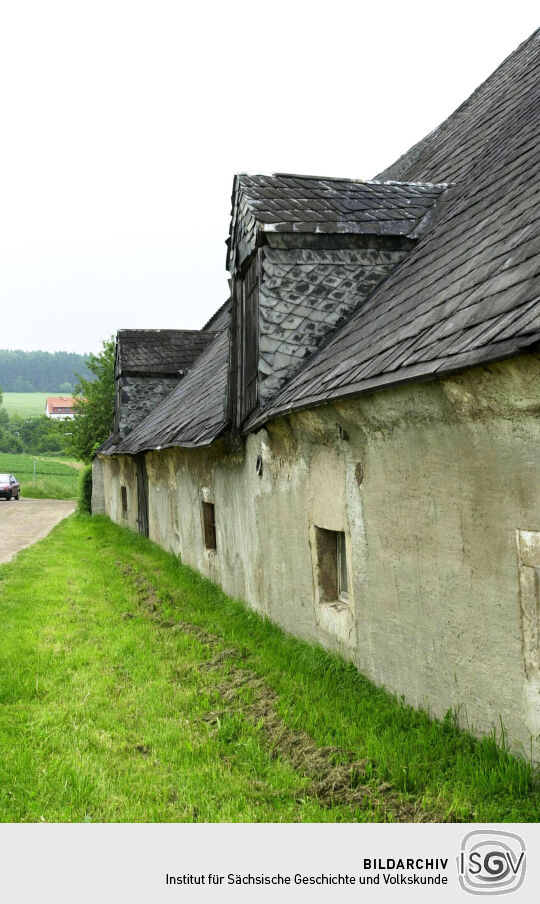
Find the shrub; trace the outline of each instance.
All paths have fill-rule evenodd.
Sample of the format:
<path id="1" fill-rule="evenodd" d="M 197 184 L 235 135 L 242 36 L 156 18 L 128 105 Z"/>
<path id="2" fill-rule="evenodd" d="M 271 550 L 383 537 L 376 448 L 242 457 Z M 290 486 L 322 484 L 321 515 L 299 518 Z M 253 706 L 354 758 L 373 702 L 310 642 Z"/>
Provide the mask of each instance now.
<path id="1" fill-rule="evenodd" d="M 0 426 L 0 452 L 9 453 L 21 453 L 23 450 L 23 444 L 18 436 L 14 435 Z"/>
<path id="2" fill-rule="evenodd" d="M 90 464 L 83 468 L 80 475 L 79 484 L 78 510 L 81 512 L 91 514 L 92 482 L 92 465 Z"/>
<path id="3" fill-rule="evenodd" d="M 115 341 L 112 337 L 104 341 L 102 350 L 98 355 L 90 354 L 86 361 L 86 366 L 93 378 L 87 379 L 77 374 L 78 380 L 74 391 L 75 399 L 74 416 L 70 423 L 70 433 L 67 451 L 77 458 L 87 462 L 91 460 L 96 443 L 101 444 L 106 440 L 112 430 L 114 418 L 115 374 Z"/>

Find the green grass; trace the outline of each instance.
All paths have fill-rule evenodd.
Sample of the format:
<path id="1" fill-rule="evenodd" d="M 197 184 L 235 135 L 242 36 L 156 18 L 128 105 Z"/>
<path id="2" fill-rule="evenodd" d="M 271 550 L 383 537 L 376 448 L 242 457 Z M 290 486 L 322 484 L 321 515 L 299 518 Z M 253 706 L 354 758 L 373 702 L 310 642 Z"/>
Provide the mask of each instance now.
<path id="1" fill-rule="evenodd" d="M 60 524 L 46 539 L 0 568 L 0 820 L 5 821 L 274 821 L 373 821 L 401 819 L 409 812 L 422 819 L 494 822 L 537 822 L 540 814 L 540 790 L 533 768 L 496 745 L 492 737 L 479 741 L 456 729 L 451 716 L 439 723 L 374 687 L 348 663 L 293 638 L 247 609 L 157 546 L 103 519 L 77 515 Z M 334 776 L 351 758 L 356 763 L 343 794 Z"/>
<path id="2" fill-rule="evenodd" d="M 71 499 L 77 497 L 78 493 L 79 467 L 75 464 L 40 456 L 34 456 L 22 454 L 0 453 L 0 473 L 13 473 L 19 481 L 21 486 L 21 496 L 37 498 Z M 33 471 L 33 463 L 36 459 L 36 481 L 34 486 Z"/>
<path id="3" fill-rule="evenodd" d="M 69 393 L 52 392 L 19 393 L 9 392 L 3 392 L 3 405 L 9 415 L 18 414 L 28 418 L 45 414 L 45 409 L 46 399 L 51 396 L 68 395 L 72 395 Z"/>

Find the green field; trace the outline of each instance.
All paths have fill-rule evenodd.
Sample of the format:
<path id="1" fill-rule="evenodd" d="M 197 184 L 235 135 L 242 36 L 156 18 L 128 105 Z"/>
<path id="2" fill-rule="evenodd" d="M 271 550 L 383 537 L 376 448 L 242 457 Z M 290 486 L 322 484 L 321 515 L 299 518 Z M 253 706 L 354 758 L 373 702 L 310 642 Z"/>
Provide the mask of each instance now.
<path id="1" fill-rule="evenodd" d="M 4 407 L 9 414 L 18 414 L 22 416 L 31 417 L 42 415 L 45 413 L 45 409 L 46 399 L 50 396 L 57 396 L 61 394 L 59 392 L 49 392 L 19 393 L 3 392 L 3 403 Z M 69 395 L 65 392 L 64 395 Z"/>
<path id="2" fill-rule="evenodd" d="M 479 741 L 456 728 L 452 714 L 440 722 L 404 704 L 360 675 L 351 664 L 289 636 L 236 601 L 156 545 L 102 517 L 73 516 L 57 526 L 47 538 L 0 568 L 2 595 L 0 619 L 0 822 L 363 822 L 394 821 L 537 822 L 540 815 L 540 790 L 537 775 L 528 763 L 514 758 L 489 737 Z"/>
<path id="3" fill-rule="evenodd" d="M 78 493 L 79 471 L 80 465 L 76 463 L 69 463 L 49 458 L 22 454 L 0 453 L 0 473 L 13 473 L 21 484 L 21 496 L 40 498 L 71 499 L 77 497 Z M 34 472 L 33 465 L 36 460 L 36 479 L 34 484 Z"/>

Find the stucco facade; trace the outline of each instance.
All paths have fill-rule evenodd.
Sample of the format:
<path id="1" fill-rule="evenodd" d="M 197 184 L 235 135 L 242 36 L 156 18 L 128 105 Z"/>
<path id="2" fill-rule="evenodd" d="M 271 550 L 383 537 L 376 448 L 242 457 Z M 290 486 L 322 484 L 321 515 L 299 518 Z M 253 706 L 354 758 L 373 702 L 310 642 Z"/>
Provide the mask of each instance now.
<path id="1" fill-rule="evenodd" d="M 540 566 L 540 508 L 538 399 L 540 395 L 540 355 L 523 355 L 500 363 L 466 370 L 452 377 L 390 389 L 277 418 L 232 450 L 222 438 L 206 448 L 147 452 L 149 537 L 296 636 L 325 645 L 353 660 L 361 672 L 437 716 L 456 708 L 461 722 L 481 734 L 503 725 L 513 743 L 529 752 L 532 735 L 537 758 L 540 750 L 540 681 L 538 643 L 538 577 Z M 119 455 L 95 459 L 96 480 L 102 479 L 105 510 L 115 522 L 138 529 L 136 459 Z M 333 536 L 327 532 L 345 533 L 348 598 L 331 600 L 325 590 L 320 537 Z M 216 550 L 205 549 L 201 502 L 215 504 Z"/>

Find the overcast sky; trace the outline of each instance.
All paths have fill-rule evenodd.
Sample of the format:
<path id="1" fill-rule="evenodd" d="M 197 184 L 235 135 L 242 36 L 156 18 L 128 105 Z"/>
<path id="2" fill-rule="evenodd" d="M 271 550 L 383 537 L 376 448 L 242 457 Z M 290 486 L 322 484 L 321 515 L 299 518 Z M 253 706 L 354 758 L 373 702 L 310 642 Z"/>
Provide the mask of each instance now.
<path id="1" fill-rule="evenodd" d="M 225 253 L 233 173 L 240 171 L 280 171 L 370 179 L 451 113 L 536 26 L 535 4 L 518 0 L 502 6 L 481 2 L 311 2 L 303 0 L 226 0 L 220 3 L 119 0 L 2 2 L 0 42 L 0 296 L 3 310 L 1 348 L 98 351 L 102 340 L 120 328 L 199 328 L 227 296 Z"/>

